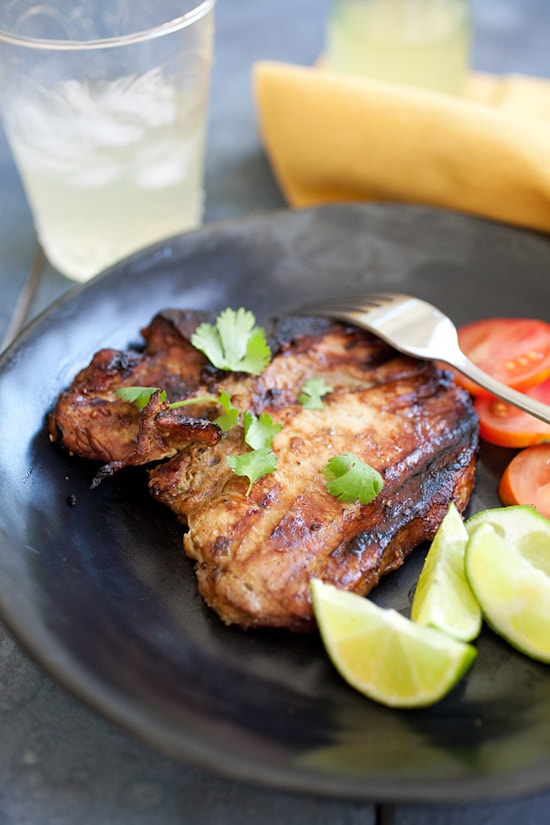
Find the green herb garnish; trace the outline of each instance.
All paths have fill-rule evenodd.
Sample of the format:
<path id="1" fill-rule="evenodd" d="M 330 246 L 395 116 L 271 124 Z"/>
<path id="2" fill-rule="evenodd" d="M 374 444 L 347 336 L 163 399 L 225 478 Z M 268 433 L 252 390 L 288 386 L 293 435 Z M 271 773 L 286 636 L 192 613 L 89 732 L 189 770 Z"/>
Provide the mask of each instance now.
<path id="1" fill-rule="evenodd" d="M 324 405 L 322 400 L 325 395 L 333 390 L 333 387 L 325 383 L 322 378 L 313 378 L 306 380 L 302 386 L 298 401 L 305 409 L 323 409 Z"/>
<path id="2" fill-rule="evenodd" d="M 224 408 L 225 412 L 217 418 L 215 419 L 215 423 L 220 427 L 223 433 L 225 433 L 238 423 L 239 415 L 239 410 L 233 406 L 230 395 L 225 391 L 221 391 L 217 400 L 217 402 Z"/>
<path id="3" fill-rule="evenodd" d="M 274 436 L 281 431 L 282 427 L 281 423 L 274 423 L 271 417 L 268 413 L 263 412 L 257 417 L 251 412 L 247 410 L 243 414 L 244 436 L 245 442 L 254 450 L 256 450 L 271 446 Z"/>
<path id="4" fill-rule="evenodd" d="M 157 387 L 128 386 L 130 387 L 122 387 L 116 390 L 116 395 L 124 400 L 134 404 L 139 409 L 143 409 L 147 405 L 151 398 L 156 392 L 160 392 L 160 398 L 161 402 L 166 401 L 166 392 Z"/>
<path id="5" fill-rule="evenodd" d="M 268 413 L 262 412 L 258 417 L 248 410 L 243 413 L 244 442 L 253 449 L 249 452 L 236 456 L 226 457 L 227 463 L 237 475 L 248 477 L 249 485 L 246 493 L 247 497 L 254 482 L 276 470 L 277 466 L 277 457 L 271 448 L 274 436 L 282 429 L 282 424 L 274 422 Z"/>
<path id="6" fill-rule="evenodd" d="M 267 366 L 272 355 L 267 344 L 263 328 L 256 326 L 256 320 L 252 312 L 241 308 L 236 311 L 228 308 L 220 313 L 214 325 L 205 322 L 200 324 L 190 338 L 191 344 L 205 355 L 216 368 L 259 375 Z"/>
<path id="7" fill-rule="evenodd" d="M 235 456 L 227 456 L 226 461 L 235 474 L 239 476 L 243 476 L 249 478 L 249 484 L 245 495 L 248 496 L 254 482 L 267 475 L 274 472 L 277 467 L 277 457 L 273 451 L 268 447 L 252 450 L 251 452 Z"/>
<path id="8" fill-rule="evenodd" d="M 117 389 L 115 394 L 122 399 L 134 404 L 139 409 L 143 409 L 147 404 L 154 393 L 160 392 L 160 401 L 163 402 L 167 399 L 167 393 L 163 390 L 157 387 L 130 386 Z M 220 393 L 219 397 L 210 396 L 198 397 L 193 397 L 169 403 L 169 409 L 174 409 L 195 404 L 211 402 L 216 403 L 223 404 L 221 397 L 224 393 Z"/>
<path id="9" fill-rule="evenodd" d="M 341 455 L 331 458 L 323 469 L 323 475 L 327 481 L 326 486 L 327 491 L 341 501 L 368 504 L 376 497 L 383 488 L 384 482 L 380 473 L 350 452 L 346 452 Z"/>

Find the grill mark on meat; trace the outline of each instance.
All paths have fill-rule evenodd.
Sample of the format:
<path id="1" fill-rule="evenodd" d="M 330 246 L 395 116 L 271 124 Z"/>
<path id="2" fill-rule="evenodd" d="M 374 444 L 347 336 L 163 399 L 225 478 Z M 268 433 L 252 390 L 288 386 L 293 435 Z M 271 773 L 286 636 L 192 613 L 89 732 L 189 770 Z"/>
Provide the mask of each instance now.
<path id="1" fill-rule="evenodd" d="M 455 389 L 449 400 L 447 380 L 437 381 L 430 371 L 418 389 L 417 403 L 412 409 L 408 403 L 413 386 L 410 379 L 368 390 L 342 391 L 337 398 L 331 397 L 322 411 L 308 411 L 298 407 L 267 411 L 284 426 L 273 442 L 280 459 L 277 473 L 256 482 L 249 497 L 244 496 L 245 484 L 221 464 L 217 476 L 206 479 L 197 454 L 178 457 L 179 466 L 161 467 L 151 472 L 151 493 L 171 506 L 176 497 L 179 516 L 190 525 L 183 542 L 188 555 L 196 560 L 200 595 L 228 622 L 236 622 L 246 627 L 279 626 L 308 631 L 314 625 L 309 595 L 309 579 L 314 576 L 366 595 L 384 573 L 399 566 L 412 547 L 433 536 L 452 498 L 462 510 L 472 489 L 475 452 L 475 433 L 475 418 L 460 414 L 468 408 L 463 394 Z M 342 504 L 325 491 L 321 470 L 330 456 L 348 449 L 381 471 L 385 478 L 385 489 L 371 505 Z M 222 443 L 212 449 L 229 454 L 240 447 L 236 434 L 232 446 Z M 163 486 L 166 471 L 171 477 Z M 202 452 L 202 461 L 208 456 L 208 450 Z M 385 413 L 383 426 L 379 412 Z M 337 419 L 338 431 L 331 425 Z"/>
<path id="2" fill-rule="evenodd" d="M 145 344 L 141 352 L 100 351 L 60 397 L 49 421 L 50 437 L 80 455 L 107 462 L 98 475 L 98 481 L 129 464 L 155 464 L 148 475 L 151 494 L 172 509 L 188 530 L 183 540 L 186 553 L 194 560 L 200 594 L 225 622 L 249 627 L 276 626 L 304 632 L 314 626 L 308 581 L 313 575 L 364 595 L 369 592 L 383 574 L 398 567 L 415 546 L 433 536 L 452 499 L 462 512 L 473 489 L 478 423 L 468 395 L 435 365 L 398 355 L 389 346 L 368 333 L 321 319 L 277 319 L 266 329 L 274 358 L 260 377 L 215 370 L 188 341 L 200 321 L 215 319 L 201 313 L 170 310 L 159 313 L 143 331 Z M 224 390 L 237 408 L 268 413 L 284 427 L 273 440 L 279 463 L 277 471 L 257 481 L 246 497 L 248 482 L 231 472 L 225 457 L 246 452 L 240 425 L 223 435 L 212 420 L 221 412 L 216 404 L 201 402 L 181 410 L 169 410 L 169 401 L 215 394 Z M 330 457 L 348 451 L 354 453 L 381 472 L 386 484 L 377 498 L 369 505 L 342 503 L 326 492 L 322 469 Z M 305 379 L 322 377 L 334 390 L 325 396 L 323 410 L 307 410 L 296 402 Z M 169 397 L 164 403 L 156 393 L 143 411 L 115 396 L 118 387 L 133 385 L 162 387 Z"/>

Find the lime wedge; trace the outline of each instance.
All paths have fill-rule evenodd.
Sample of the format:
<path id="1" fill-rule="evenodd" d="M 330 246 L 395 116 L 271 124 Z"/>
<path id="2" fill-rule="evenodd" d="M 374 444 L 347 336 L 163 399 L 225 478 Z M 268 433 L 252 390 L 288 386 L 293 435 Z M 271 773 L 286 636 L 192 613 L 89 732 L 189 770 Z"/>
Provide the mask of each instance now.
<path id="1" fill-rule="evenodd" d="M 534 507 L 526 505 L 518 505 L 506 507 L 490 509 L 478 512 L 467 521 L 465 527 L 470 535 L 480 524 L 487 523 L 492 525 L 498 534 L 514 547 L 519 554 L 550 576 L 550 520 L 539 513 Z"/>
<path id="2" fill-rule="evenodd" d="M 394 708 L 410 708 L 431 705 L 445 696 L 469 668 L 477 654 L 474 647 L 447 636 L 436 629 L 415 624 L 394 610 L 382 608 L 356 594 L 340 590 L 317 579 L 311 579 L 311 589 L 314 611 L 324 645 L 331 660 L 343 678 L 352 686 L 373 700 Z"/>
<path id="3" fill-rule="evenodd" d="M 455 505 L 451 503 L 428 551 L 415 591 L 411 608 L 411 619 L 418 624 L 434 627 L 456 638 L 467 642 L 477 637 L 480 631 L 482 620 L 480 607 L 473 594 L 465 575 L 464 562 L 468 534 L 461 517 Z"/>
<path id="4" fill-rule="evenodd" d="M 550 577 L 547 572 L 534 564 L 522 553 L 517 544 L 506 539 L 490 521 L 482 521 L 472 530 L 466 551 L 466 574 L 489 626 L 523 654 L 550 664 Z M 545 547 L 550 555 L 550 542 Z"/>

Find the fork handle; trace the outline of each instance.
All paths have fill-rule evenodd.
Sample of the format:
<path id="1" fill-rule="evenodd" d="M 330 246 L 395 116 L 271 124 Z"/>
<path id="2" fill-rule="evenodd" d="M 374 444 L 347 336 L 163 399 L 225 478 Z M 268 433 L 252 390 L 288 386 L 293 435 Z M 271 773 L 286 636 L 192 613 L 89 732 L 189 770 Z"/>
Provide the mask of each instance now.
<path id="1" fill-rule="evenodd" d="M 464 356 L 446 362 L 475 383 L 507 403 L 524 411 L 536 417 L 546 423 L 550 425 L 550 406 L 539 401 L 531 398 L 522 393 L 507 386 L 486 373 Z"/>

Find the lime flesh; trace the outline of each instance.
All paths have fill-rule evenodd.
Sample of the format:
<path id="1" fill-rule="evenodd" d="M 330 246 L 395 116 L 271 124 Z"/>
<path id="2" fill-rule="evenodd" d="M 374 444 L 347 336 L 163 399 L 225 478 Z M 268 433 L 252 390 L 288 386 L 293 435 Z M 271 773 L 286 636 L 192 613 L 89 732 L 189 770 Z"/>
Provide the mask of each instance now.
<path id="1" fill-rule="evenodd" d="M 466 522 L 465 527 L 470 535 L 479 524 L 490 523 L 498 534 L 514 547 L 520 555 L 550 576 L 550 520 L 542 515 L 533 507 L 526 505 L 517 505 L 480 511 L 474 515 Z"/>
<path id="2" fill-rule="evenodd" d="M 366 598 L 336 588 L 317 579 L 312 579 L 311 588 L 314 611 L 324 645 L 332 662 L 342 677 L 352 686 L 371 699 L 393 708 L 410 708 L 431 705 L 445 696 L 470 667 L 476 655 L 476 649 L 435 629 L 416 624 L 392 609 L 382 609 Z"/>
<path id="3" fill-rule="evenodd" d="M 461 517 L 455 505 L 451 504 L 436 534 L 426 557 L 415 591 L 411 608 L 411 619 L 418 624 L 434 627 L 462 641 L 472 641 L 480 632 L 482 620 L 480 607 L 473 594 L 465 575 L 464 562 L 468 534 Z"/>
<path id="4" fill-rule="evenodd" d="M 506 537 L 489 520 L 480 520 L 473 528 L 470 524 L 470 537 L 466 551 L 466 574 L 488 624 L 496 632 L 522 653 L 546 663 L 550 663 L 550 576 L 521 552 L 520 546 L 528 546 L 527 536 L 522 536 L 519 545 L 509 540 L 510 531 Z M 546 549 L 550 555 L 550 542 Z"/>

